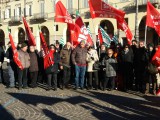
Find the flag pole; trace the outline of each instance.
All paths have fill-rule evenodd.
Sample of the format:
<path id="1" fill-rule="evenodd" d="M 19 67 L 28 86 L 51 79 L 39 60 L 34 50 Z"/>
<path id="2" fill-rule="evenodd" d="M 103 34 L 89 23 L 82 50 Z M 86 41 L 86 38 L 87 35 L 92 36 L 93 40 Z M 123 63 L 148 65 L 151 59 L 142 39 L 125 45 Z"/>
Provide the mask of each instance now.
<path id="1" fill-rule="evenodd" d="M 145 41 L 145 45 L 146 47 L 146 43 L 147 31 L 147 24 L 145 27 L 145 39 L 144 43 Z"/>

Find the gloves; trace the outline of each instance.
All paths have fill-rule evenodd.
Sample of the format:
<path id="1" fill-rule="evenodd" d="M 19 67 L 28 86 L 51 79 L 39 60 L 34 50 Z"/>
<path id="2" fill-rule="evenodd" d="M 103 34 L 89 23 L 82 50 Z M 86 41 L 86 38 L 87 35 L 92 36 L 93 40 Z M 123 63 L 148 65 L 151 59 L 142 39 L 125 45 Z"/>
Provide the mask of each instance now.
<path id="1" fill-rule="evenodd" d="M 92 60 L 94 60 L 94 57 L 91 57 Z"/>

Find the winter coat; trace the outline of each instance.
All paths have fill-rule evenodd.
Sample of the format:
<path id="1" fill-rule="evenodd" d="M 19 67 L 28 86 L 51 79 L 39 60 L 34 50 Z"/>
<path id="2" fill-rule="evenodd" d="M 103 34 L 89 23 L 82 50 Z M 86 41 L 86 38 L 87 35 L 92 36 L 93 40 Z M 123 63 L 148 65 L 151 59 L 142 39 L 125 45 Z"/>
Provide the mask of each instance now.
<path id="1" fill-rule="evenodd" d="M 0 62 L 3 62 L 4 60 L 5 52 L 3 48 L 4 47 L 0 47 Z"/>
<path id="2" fill-rule="evenodd" d="M 86 57 L 87 63 L 87 72 L 92 72 L 96 70 L 93 70 L 93 64 L 97 61 L 99 61 L 98 55 L 96 50 L 92 49 L 91 50 L 87 52 L 87 59 Z"/>
<path id="3" fill-rule="evenodd" d="M 107 56 L 104 61 L 104 62 L 105 67 L 106 77 L 115 77 L 116 75 L 117 65 L 117 61 L 113 56 L 111 57 Z"/>
<path id="4" fill-rule="evenodd" d="M 59 52 L 54 52 L 54 64 L 55 72 L 53 73 L 58 73 L 59 69 L 59 63 L 61 59 L 60 60 L 60 56 Z"/>
<path id="5" fill-rule="evenodd" d="M 9 63 L 6 64 L 9 65 L 10 65 L 13 70 L 17 69 L 17 66 L 13 59 L 13 52 L 11 47 L 10 46 L 7 50 L 5 55 L 8 60 L 9 58 Z"/>
<path id="6" fill-rule="evenodd" d="M 73 64 L 76 64 L 82 66 L 80 65 L 85 66 L 86 66 L 86 62 L 87 52 L 87 48 L 86 47 L 84 48 L 79 47 L 81 46 L 77 46 L 73 52 L 72 55 L 72 60 Z"/>
<path id="7" fill-rule="evenodd" d="M 132 49 L 129 49 L 129 51 L 125 53 L 125 51 L 122 51 L 121 58 L 122 63 L 133 63 L 134 55 Z"/>
<path id="8" fill-rule="evenodd" d="M 60 65 L 63 65 L 70 66 L 71 62 L 71 52 L 72 52 L 71 48 L 69 49 L 68 50 L 66 46 L 63 46 L 65 47 L 61 50 L 60 54 L 61 60 Z"/>
<path id="9" fill-rule="evenodd" d="M 25 52 L 21 50 L 18 50 L 18 57 L 22 64 L 23 68 L 29 68 L 30 66 L 30 57 L 28 53 L 29 52 Z"/>
<path id="10" fill-rule="evenodd" d="M 34 72 L 39 71 L 38 62 L 38 56 L 36 52 L 31 52 L 29 53 L 30 59 L 30 63 L 29 72 Z"/>

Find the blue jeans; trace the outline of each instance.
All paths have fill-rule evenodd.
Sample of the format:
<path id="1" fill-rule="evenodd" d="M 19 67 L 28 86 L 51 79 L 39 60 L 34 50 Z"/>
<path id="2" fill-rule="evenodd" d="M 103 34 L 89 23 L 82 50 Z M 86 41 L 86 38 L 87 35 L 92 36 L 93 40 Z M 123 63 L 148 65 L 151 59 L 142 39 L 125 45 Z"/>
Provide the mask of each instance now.
<path id="1" fill-rule="evenodd" d="M 15 85 L 15 79 L 14 72 L 11 66 L 9 64 L 8 68 L 9 80 L 9 85 L 10 87 L 14 87 Z"/>
<path id="2" fill-rule="evenodd" d="M 76 75 L 75 80 L 76 88 L 78 88 L 79 86 L 79 82 L 80 84 L 81 89 L 82 88 L 84 87 L 84 79 L 86 70 L 86 66 L 79 66 L 75 65 L 75 71 Z"/>

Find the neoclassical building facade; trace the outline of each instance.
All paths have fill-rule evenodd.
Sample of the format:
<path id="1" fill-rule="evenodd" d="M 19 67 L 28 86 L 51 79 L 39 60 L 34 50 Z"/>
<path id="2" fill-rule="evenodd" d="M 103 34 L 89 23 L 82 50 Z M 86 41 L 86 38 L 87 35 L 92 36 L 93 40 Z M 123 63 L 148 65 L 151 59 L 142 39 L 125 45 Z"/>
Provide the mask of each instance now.
<path id="1" fill-rule="evenodd" d="M 57 0 L 0 0 L 0 44 L 6 45 L 7 44 L 9 40 L 8 33 L 8 28 L 9 28 L 13 37 L 14 41 L 18 43 L 22 42 L 27 39 L 27 38 L 22 20 L 22 16 L 24 16 L 29 24 L 34 35 L 36 40 L 37 45 L 37 49 L 40 49 L 40 44 L 39 31 L 38 26 L 40 26 L 41 30 L 42 31 L 47 42 L 47 44 L 51 44 L 55 42 L 55 40 L 58 40 L 62 38 L 67 41 L 68 40 L 67 25 L 64 23 L 60 23 L 54 22 L 55 8 L 55 1 Z M 85 25 L 90 27 L 94 42 L 95 40 L 96 42 L 96 36 L 98 33 L 98 25 L 100 24 L 104 29 L 107 33 L 111 35 L 118 34 L 121 41 L 125 41 L 126 39 L 125 33 L 122 31 L 118 31 L 117 28 L 117 24 L 115 19 L 105 18 L 100 18 L 92 19 L 90 15 L 88 4 L 88 0 L 61 0 L 73 18 L 74 20 L 75 16 L 76 10 L 79 10 L 80 14 L 82 17 L 85 24 Z M 136 12 L 135 0 L 103 0 L 118 9 L 124 10 L 126 13 L 125 18 L 133 34 L 134 37 L 135 33 L 135 10 Z M 139 4 L 138 22 L 139 28 L 139 36 L 140 40 L 144 40 L 145 25 L 146 15 L 146 4 L 147 0 L 138 0 Z M 147 31 L 147 42 L 153 42 L 156 44 L 158 44 L 159 37 L 156 33 L 153 28 L 148 28 Z M 160 11 L 160 1 L 158 0 L 151 0 L 152 4 L 155 6 L 158 11 Z"/>

